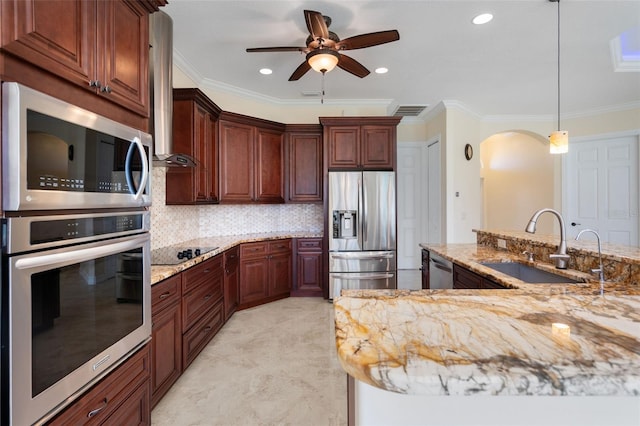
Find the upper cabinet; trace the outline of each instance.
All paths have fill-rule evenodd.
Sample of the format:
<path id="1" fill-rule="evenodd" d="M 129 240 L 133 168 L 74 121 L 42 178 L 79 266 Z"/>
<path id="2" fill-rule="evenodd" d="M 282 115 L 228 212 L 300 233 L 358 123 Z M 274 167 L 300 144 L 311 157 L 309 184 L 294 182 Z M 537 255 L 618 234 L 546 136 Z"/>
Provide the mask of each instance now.
<path id="1" fill-rule="evenodd" d="M 166 204 L 210 204 L 219 202 L 218 167 L 217 120 L 221 110 L 198 89 L 173 89 L 173 152 L 189 155 L 194 158 L 197 167 L 168 167 L 166 178 Z"/>
<path id="2" fill-rule="evenodd" d="M 220 200 L 224 203 L 284 203 L 284 125 L 277 123 L 253 118 L 236 114 L 222 112 L 219 123 L 220 159 Z"/>
<path id="3" fill-rule="evenodd" d="M 292 203 L 317 203 L 322 202 L 322 175 L 323 171 L 322 166 L 323 145 L 322 140 L 322 129 L 320 125 L 286 125 L 287 154 L 287 196 L 286 201 Z"/>
<path id="4" fill-rule="evenodd" d="M 0 6 L 2 60 L 0 66 L 3 80 L 20 82 L 26 85 L 118 121 L 148 130 L 149 102 L 148 73 L 149 43 L 149 30 L 148 15 L 167 2 L 163 0 L 132 1 L 128 0 L 2 0 Z M 71 85 L 60 85 L 60 79 L 67 81 Z"/>
<path id="5" fill-rule="evenodd" d="M 396 165 L 396 128 L 402 117 L 321 117 L 320 121 L 324 129 L 324 137 L 328 150 L 327 163 L 328 170 L 394 170 Z"/>

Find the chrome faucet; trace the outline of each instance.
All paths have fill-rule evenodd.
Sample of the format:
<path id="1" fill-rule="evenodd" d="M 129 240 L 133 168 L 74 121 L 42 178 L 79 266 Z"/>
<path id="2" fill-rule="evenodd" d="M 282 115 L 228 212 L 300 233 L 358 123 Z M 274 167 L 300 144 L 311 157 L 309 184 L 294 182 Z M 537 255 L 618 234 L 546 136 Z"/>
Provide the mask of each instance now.
<path id="1" fill-rule="evenodd" d="M 543 208 L 534 213 L 529 222 L 525 230 L 527 233 L 535 233 L 537 220 L 542 213 L 549 212 L 553 214 L 558 218 L 560 226 L 560 243 L 557 252 L 549 256 L 550 258 L 555 260 L 556 269 L 567 269 L 568 264 L 570 257 L 567 253 L 566 234 L 564 221 L 560 213 L 555 210 L 548 208 Z"/>
<path id="2" fill-rule="evenodd" d="M 596 236 L 597 240 L 598 251 L 599 261 L 599 268 L 595 269 L 591 269 L 591 273 L 598 274 L 599 280 L 601 284 L 605 282 L 604 272 L 601 255 L 601 246 L 600 237 L 597 231 L 590 229 L 582 229 L 577 235 L 575 239 L 578 240 L 584 232 L 591 232 Z"/>

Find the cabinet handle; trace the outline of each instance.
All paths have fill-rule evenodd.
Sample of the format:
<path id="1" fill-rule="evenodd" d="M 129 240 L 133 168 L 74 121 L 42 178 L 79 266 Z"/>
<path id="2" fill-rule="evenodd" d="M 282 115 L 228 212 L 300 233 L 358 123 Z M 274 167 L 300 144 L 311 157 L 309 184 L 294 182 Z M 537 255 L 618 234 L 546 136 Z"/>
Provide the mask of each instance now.
<path id="1" fill-rule="evenodd" d="M 203 273 L 205 273 L 205 274 L 210 272 L 210 269 L 208 268 L 204 270 Z"/>
<path id="2" fill-rule="evenodd" d="M 108 94 L 112 92 L 112 90 L 108 85 L 101 88 L 101 92 L 106 93 Z"/>
<path id="3" fill-rule="evenodd" d="M 159 300 L 160 298 L 161 300 L 166 298 L 170 296 L 171 293 L 170 292 L 166 292 L 162 294 L 159 296 Z"/>
<path id="4" fill-rule="evenodd" d="M 99 80 L 90 80 L 89 83 L 89 87 L 93 87 L 100 88 L 101 86 L 101 84 Z"/>
<path id="5" fill-rule="evenodd" d="M 228 258 L 229 259 L 235 259 L 237 257 L 234 253 L 233 255 L 229 255 Z"/>
<path id="6" fill-rule="evenodd" d="M 204 299 L 205 301 L 210 299 L 212 296 L 211 294 L 207 294 L 207 295 L 203 297 L 203 301 Z"/>
<path id="7" fill-rule="evenodd" d="M 205 333 L 207 333 L 211 331 L 212 327 L 211 326 L 207 326 L 205 327 L 201 330 Z"/>
<path id="8" fill-rule="evenodd" d="M 102 406 L 96 409 L 92 410 L 87 414 L 87 418 L 91 418 L 98 414 L 99 413 L 105 408 L 106 408 L 108 403 L 108 399 L 105 397 L 103 400 Z"/>

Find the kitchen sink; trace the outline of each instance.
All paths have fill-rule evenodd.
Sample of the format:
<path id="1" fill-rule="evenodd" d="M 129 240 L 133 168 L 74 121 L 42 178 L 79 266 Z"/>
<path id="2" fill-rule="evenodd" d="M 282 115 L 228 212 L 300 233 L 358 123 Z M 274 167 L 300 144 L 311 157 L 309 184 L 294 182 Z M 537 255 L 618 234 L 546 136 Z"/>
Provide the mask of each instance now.
<path id="1" fill-rule="evenodd" d="M 527 283 L 578 283 L 579 281 L 560 275 L 538 269 L 534 267 L 516 262 L 489 262 L 480 264 L 500 272 Z"/>

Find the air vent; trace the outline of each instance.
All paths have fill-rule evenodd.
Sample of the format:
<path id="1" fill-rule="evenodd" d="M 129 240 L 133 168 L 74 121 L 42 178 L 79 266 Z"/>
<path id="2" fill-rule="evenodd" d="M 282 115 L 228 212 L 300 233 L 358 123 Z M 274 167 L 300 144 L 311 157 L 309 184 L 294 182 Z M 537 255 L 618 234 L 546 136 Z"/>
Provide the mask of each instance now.
<path id="1" fill-rule="evenodd" d="M 429 105 L 406 105 L 404 106 L 399 106 L 396 110 L 393 115 L 403 117 L 416 117 L 420 115 Z"/>
<path id="2" fill-rule="evenodd" d="M 317 91 L 303 91 L 301 93 L 303 97 L 319 97 L 321 96 L 321 92 Z"/>

